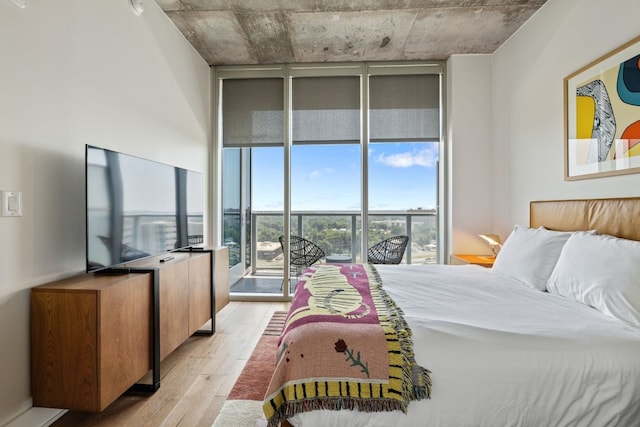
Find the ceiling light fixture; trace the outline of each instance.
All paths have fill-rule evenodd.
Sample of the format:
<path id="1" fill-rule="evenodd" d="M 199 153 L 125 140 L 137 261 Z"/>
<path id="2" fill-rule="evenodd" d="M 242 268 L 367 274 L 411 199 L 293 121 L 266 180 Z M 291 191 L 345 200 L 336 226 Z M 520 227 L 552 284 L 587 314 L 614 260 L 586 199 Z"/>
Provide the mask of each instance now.
<path id="1" fill-rule="evenodd" d="M 12 3 L 18 7 L 23 8 L 27 7 L 26 6 L 26 0 L 8 0 Z"/>
<path id="2" fill-rule="evenodd" d="M 141 15 L 144 10 L 144 7 L 143 0 L 129 0 L 131 8 L 136 15 Z"/>

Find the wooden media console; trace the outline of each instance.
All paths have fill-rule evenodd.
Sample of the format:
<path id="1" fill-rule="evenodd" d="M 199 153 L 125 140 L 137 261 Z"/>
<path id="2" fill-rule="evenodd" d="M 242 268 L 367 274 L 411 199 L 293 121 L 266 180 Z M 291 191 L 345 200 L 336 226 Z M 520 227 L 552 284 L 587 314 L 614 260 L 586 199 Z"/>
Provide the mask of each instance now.
<path id="1" fill-rule="evenodd" d="M 215 312 L 222 306 L 216 307 L 216 292 L 214 278 L 228 281 L 228 260 L 217 267 L 215 261 L 229 256 L 227 247 L 183 252 L 176 252 L 129 263 L 125 266 L 130 272 L 117 275 L 84 274 L 33 288 L 31 294 L 31 375 L 33 406 L 99 412 L 151 372 L 152 384 L 140 384 L 151 392 L 159 387 L 159 365 L 162 360 L 193 334 L 213 334 L 215 330 Z M 228 284 L 220 283 L 221 287 L 228 289 Z"/>

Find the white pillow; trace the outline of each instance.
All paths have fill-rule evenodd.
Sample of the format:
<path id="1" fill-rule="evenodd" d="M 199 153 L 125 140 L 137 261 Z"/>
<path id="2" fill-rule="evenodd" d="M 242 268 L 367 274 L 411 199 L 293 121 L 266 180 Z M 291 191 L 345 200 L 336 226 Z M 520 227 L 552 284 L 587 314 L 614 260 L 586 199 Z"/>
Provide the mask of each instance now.
<path id="1" fill-rule="evenodd" d="M 493 269 L 521 281 L 530 287 L 543 291 L 545 290 L 547 281 L 552 272 L 564 245 L 572 233 L 554 231 L 541 228 L 531 228 L 521 225 L 516 225 L 504 244 L 496 258 Z"/>
<path id="2" fill-rule="evenodd" d="M 603 235 L 576 234 L 567 241 L 547 285 L 549 292 L 564 296 L 593 307 L 609 316 L 640 326 L 640 242 Z"/>

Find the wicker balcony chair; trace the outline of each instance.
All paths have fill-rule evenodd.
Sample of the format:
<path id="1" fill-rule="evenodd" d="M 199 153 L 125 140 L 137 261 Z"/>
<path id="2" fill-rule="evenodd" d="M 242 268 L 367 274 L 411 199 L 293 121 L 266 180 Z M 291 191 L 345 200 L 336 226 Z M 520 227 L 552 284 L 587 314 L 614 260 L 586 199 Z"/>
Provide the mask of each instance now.
<path id="1" fill-rule="evenodd" d="M 302 268 L 311 266 L 326 256 L 325 255 L 324 251 L 316 244 L 302 237 L 291 235 L 290 238 L 290 263 L 292 267 Z M 279 241 L 284 253 L 284 236 L 280 236 Z"/>
<path id="2" fill-rule="evenodd" d="M 297 278 L 301 271 L 301 270 L 314 264 L 325 257 L 325 253 L 318 245 L 307 239 L 298 236 L 290 235 L 290 263 L 291 271 L 295 276 Z M 280 236 L 279 241 L 284 254 L 284 236 Z"/>
<path id="3" fill-rule="evenodd" d="M 406 236 L 400 235 L 402 236 L 394 236 L 379 242 L 372 246 L 368 250 L 368 263 L 375 264 L 400 264 L 407 246 L 409 238 Z"/>

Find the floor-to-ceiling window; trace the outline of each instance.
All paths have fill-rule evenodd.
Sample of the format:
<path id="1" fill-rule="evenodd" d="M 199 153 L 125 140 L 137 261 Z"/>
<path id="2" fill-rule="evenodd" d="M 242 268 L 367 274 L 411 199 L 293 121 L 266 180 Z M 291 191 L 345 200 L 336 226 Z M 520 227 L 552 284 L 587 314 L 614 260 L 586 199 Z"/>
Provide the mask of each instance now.
<path id="1" fill-rule="evenodd" d="M 222 163 L 222 190 L 223 244 L 230 247 L 230 282 L 234 283 L 265 261 L 276 261 L 272 263 L 280 274 L 282 267 L 282 260 L 278 263 L 275 255 L 267 259 L 269 252 L 278 251 L 278 241 L 264 241 L 260 233 L 264 227 L 263 218 L 252 215 L 256 208 L 265 208 L 273 205 L 270 221 L 282 224 L 283 206 L 282 200 L 283 188 L 282 148 L 284 144 L 283 91 L 284 80 L 280 78 L 230 78 L 222 81 L 221 96 L 221 109 Z M 267 159 L 277 159 L 279 153 L 279 159 L 270 163 Z M 261 247 L 256 244 L 257 240 L 261 240 Z"/>
<path id="2" fill-rule="evenodd" d="M 368 200 L 369 204 L 368 241 L 373 243 L 395 235 L 410 235 L 411 239 L 403 261 L 409 263 L 431 263 L 437 260 L 437 231 L 436 214 L 438 191 L 438 168 L 440 152 L 440 76 L 432 74 L 396 74 L 369 76 L 369 114 L 370 120 L 368 154 Z"/>
<path id="3" fill-rule="evenodd" d="M 355 232 L 355 221 L 359 221 L 361 209 L 361 105 L 359 76 L 323 76 L 319 77 L 293 77 L 292 82 L 292 134 L 290 183 L 291 191 L 291 220 L 296 226 L 291 233 L 309 239 L 323 249 L 327 257 L 339 256 L 346 260 L 357 257 L 359 250 L 358 239 L 351 239 Z"/>
<path id="4" fill-rule="evenodd" d="M 444 174 L 437 166 L 442 163 L 442 64 L 331 64 L 260 67 L 226 67 L 216 70 L 221 98 L 219 102 L 219 140 L 222 144 L 221 183 L 223 194 L 223 244 L 229 244 L 233 255 L 232 293 L 287 296 L 288 292 L 282 281 L 282 276 L 294 276 L 295 272 L 286 268 L 288 254 L 283 253 L 277 238 L 287 233 L 307 238 L 321 246 L 328 258 L 356 262 L 366 259 L 366 247 L 392 235 L 405 234 L 411 238 L 403 263 L 436 263 L 439 244 L 439 192 Z M 252 278 L 275 277 L 270 286 L 259 281 L 235 281 L 242 276 Z"/>

